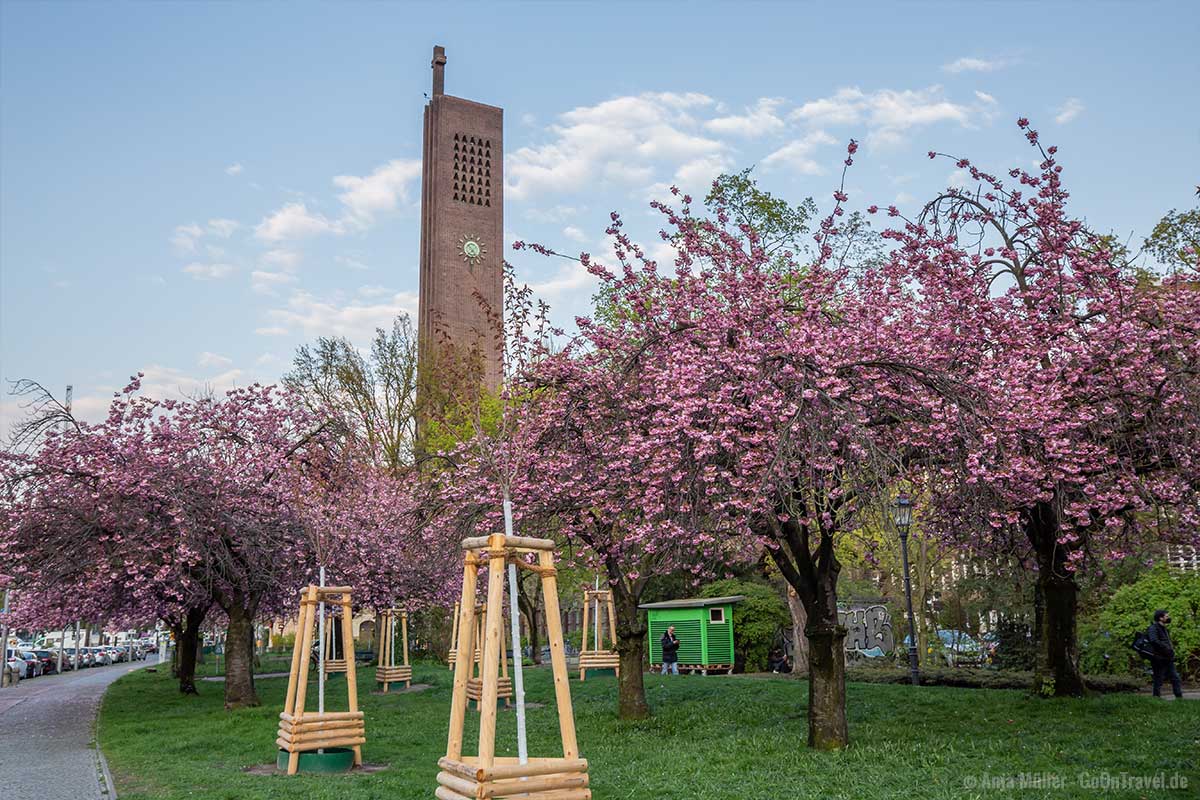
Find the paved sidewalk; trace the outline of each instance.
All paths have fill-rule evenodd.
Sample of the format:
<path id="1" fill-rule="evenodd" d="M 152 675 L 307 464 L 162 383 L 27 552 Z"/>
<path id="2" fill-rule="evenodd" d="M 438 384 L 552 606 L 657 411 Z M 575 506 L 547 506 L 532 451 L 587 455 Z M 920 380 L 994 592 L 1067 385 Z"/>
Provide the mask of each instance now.
<path id="1" fill-rule="evenodd" d="M 99 702 L 108 685 L 126 673 L 156 663 L 153 656 L 145 661 L 89 669 L 21 681 L 17 686 L 0 689 L 0 796 L 57 800 L 93 800 L 112 797 L 95 744 L 95 723 Z"/>

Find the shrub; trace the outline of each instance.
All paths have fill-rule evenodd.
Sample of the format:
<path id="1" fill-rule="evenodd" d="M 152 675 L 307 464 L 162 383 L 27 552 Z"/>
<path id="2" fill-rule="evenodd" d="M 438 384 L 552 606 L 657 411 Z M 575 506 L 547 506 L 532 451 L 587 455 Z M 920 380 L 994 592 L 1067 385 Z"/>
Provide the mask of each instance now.
<path id="1" fill-rule="evenodd" d="M 775 588 L 766 584 L 736 579 L 726 579 L 706 585 L 701 590 L 700 597 L 716 597 L 736 595 L 743 595 L 747 598 L 734 606 L 734 636 L 735 670 L 742 672 L 766 672 L 770 652 L 780 629 L 791 625 L 791 619 L 785 603 Z"/>
<path id="2" fill-rule="evenodd" d="M 1081 665 L 1086 672 L 1143 675 L 1147 664 L 1129 646 L 1136 632 L 1147 630 L 1156 609 L 1163 608 L 1169 610 L 1172 616 L 1170 631 L 1176 652 L 1176 664 L 1182 676 L 1191 679 L 1200 676 L 1200 574 L 1175 574 L 1160 566 L 1133 582 L 1117 589 L 1094 618 L 1081 625 Z"/>
<path id="3" fill-rule="evenodd" d="M 1001 618 L 996 626 L 997 644 L 994 663 L 1000 670 L 1033 670 L 1036 662 L 1036 644 L 1029 625 L 1019 620 L 1008 618 Z"/>

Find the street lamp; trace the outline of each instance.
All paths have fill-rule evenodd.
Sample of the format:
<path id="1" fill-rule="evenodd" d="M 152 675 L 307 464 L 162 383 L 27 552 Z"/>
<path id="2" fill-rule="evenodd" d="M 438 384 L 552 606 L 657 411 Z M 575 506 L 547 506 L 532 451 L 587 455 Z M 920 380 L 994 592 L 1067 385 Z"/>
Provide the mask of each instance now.
<path id="1" fill-rule="evenodd" d="M 900 537 L 907 608 L 910 632 L 908 650 L 912 684 L 918 687 L 920 682 L 917 649 L 917 642 L 913 609 L 907 544 L 909 530 L 912 519 L 912 503 L 907 495 L 900 495 L 893 504 L 892 517 Z"/>

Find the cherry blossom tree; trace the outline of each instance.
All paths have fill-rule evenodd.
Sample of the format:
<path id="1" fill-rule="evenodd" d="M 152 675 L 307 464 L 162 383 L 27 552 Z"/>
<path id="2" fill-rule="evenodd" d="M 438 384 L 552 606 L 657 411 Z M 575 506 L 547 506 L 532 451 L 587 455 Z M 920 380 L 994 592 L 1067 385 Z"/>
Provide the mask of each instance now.
<path id="1" fill-rule="evenodd" d="M 137 377 L 113 402 L 107 419 L 96 426 L 72 420 L 65 430 L 47 430 L 39 447 L 3 455 L 8 498 L 3 508 L 6 535 L 2 548 L 13 582 L 29 600 L 24 609 L 31 616 L 70 607 L 75 617 L 103 620 L 163 618 L 176 632 L 182 658 L 181 689 L 192 690 L 189 660 L 194 653 L 194 637 L 210 605 L 218 609 L 226 624 L 226 706 L 234 708 L 258 703 L 253 681 L 253 635 L 255 619 L 294 614 L 298 589 L 313 578 L 317 565 L 327 560 L 355 582 L 362 599 L 391 604 L 402 591 L 417 600 L 440 600 L 446 580 L 430 586 L 422 582 L 437 574 L 434 543 L 413 520 L 414 501 L 404 481 L 361 457 L 354 440 L 329 417 L 304 408 L 277 389 L 255 385 L 214 398 L 180 401 L 143 397 Z M 57 605 L 37 606 L 35 599 L 59 597 Z"/>
<path id="2" fill-rule="evenodd" d="M 965 159 L 953 160 L 979 184 L 974 190 L 950 189 L 931 200 L 918 218 L 886 234 L 896 245 L 887 269 L 892 280 L 921 286 L 920 309 L 928 335 L 943 354 L 942 361 L 971 397 L 969 428 L 931 427 L 925 430 L 925 455 L 912 474 L 933 496 L 933 526 L 961 545 L 982 550 L 1007 549 L 1014 535 L 1025 539 L 1035 555 L 1039 591 L 1044 604 L 1038 666 L 1040 692 L 1073 696 L 1084 692 L 1076 643 L 1077 572 L 1129 553 L 1134 542 L 1147 535 L 1167 541 L 1196 542 L 1200 430 L 1200 296 L 1195 259 L 1174 264 L 1174 272 L 1152 282 L 1129 267 L 1109 238 L 1098 235 L 1070 214 L 1055 147 L 1045 147 L 1024 118 L 1018 123 L 1040 156 L 1039 170 L 1010 169 L 1011 183 L 981 170 Z"/>
<path id="3" fill-rule="evenodd" d="M 732 560 L 766 550 L 805 606 L 810 653 L 809 741 L 814 748 L 839 748 L 847 743 L 842 629 L 837 620 L 837 540 L 872 503 L 882 502 L 916 443 L 905 431 L 913 419 L 927 424 L 943 415 L 954 386 L 943 378 L 935 349 L 914 326 L 905 288 L 873 269 L 853 269 L 849 259 L 833 258 L 846 196 L 838 189 L 833 212 L 820 224 L 815 262 L 798 265 L 787 253 L 769 252 L 748 222 L 737 223 L 718 205 L 709 219 L 693 214 L 688 196 L 679 210 L 658 204 L 669 225 L 661 236 L 678 250 L 674 271 L 665 275 L 624 232 L 618 216 L 610 228 L 620 268 L 611 271 L 582 256 L 615 307 L 599 320 L 579 319 L 580 340 L 540 366 L 537 379 L 546 401 L 531 406 L 527 430 L 542 450 L 529 491 L 545 490 L 548 510 L 556 503 L 575 509 L 578 517 L 563 524 L 609 568 L 615 591 L 641 577 L 639 556 L 679 558 L 697 572 L 711 556 Z M 851 143 L 845 164 L 849 167 L 857 145 Z M 574 448 L 544 446 L 566 440 Z"/>
<path id="4" fill-rule="evenodd" d="M 162 618 L 175 632 L 181 659 L 178 671 L 181 692 L 195 693 L 194 668 L 198 629 L 211 603 L 210 595 L 195 576 L 196 554 L 192 549 L 178 546 L 185 520 L 177 491 L 189 481 L 185 468 L 165 444 L 172 436 L 157 420 L 158 403 L 132 395 L 132 388 L 115 399 L 107 419 L 92 427 L 60 412 L 54 426 L 41 426 L 40 444 L 0 454 L 5 492 L 0 558 L 8 567 L 12 584 L 21 587 L 14 612 L 25 624 L 58 627 L 77 618 L 143 625 Z"/>

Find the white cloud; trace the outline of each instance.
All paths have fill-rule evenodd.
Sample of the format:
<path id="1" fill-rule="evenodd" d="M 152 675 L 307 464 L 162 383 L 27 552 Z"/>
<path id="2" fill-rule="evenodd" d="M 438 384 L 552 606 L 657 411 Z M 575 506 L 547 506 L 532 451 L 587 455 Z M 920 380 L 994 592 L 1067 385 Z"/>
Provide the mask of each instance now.
<path id="1" fill-rule="evenodd" d="M 978 95 L 972 104 L 959 103 L 948 99 L 942 86 L 935 85 L 920 90 L 897 90 L 887 89 L 866 93 L 856 87 L 839 89 L 834 95 L 805 103 L 790 115 L 791 119 L 813 125 L 865 125 L 868 131 L 867 140 L 874 147 L 892 146 L 904 141 L 904 134 L 912 128 L 947 122 L 970 128 L 979 121 L 989 121 L 995 114 L 993 98 Z"/>
<path id="2" fill-rule="evenodd" d="M 202 280 L 213 280 L 225 278 L 233 272 L 234 268 L 231 264 L 219 263 L 206 264 L 198 262 L 194 262 L 187 265 L 183 268 L 183 272 L 192 275 L 195 279 Z"/>
<path id="3" fill-rule="evenodd" d="M 790 114 L 790 118 L 818 125 L 823 124 L 836 125 L 858 123 L 862 118 L 867 98 L 862 91 L 855 87 L 838 89 L 832 97 L 806 102 Z"/>
<path id="4" fill-rule="evenodd" d="M 303 238 L 325 233 L 342 234 L 345 226 L 339 221 L 330 219 L 321 214 L 309 211 L 306 204 L 301 202 L 289 202 L 258 224 L 255 229 L 255 236 L 263 241 L 274 242 Z"/>
<path id="5" fill-rule="evenodd" d="M 332 178 L 332 184 L 340 190 L 337 196 L 343 207 L 343 213 L 337 218 L 331 218 L 317 211 L 309 211 L 307 200 L 291 201 L 263 219 L 255 228 L 255 236 L 262 241 L 275 243 L 325 234 L 342 235 L 351 230 L 367 229 L 379 214 L 388 212 L 413 202 L 409 186 L 421 176 L 421 162 L 417 160 L 394 159 L 378 167 L 366 176 L 339 175 Z"/>
<path id="6" fill-rule="evenodd" d="M 261 294 L 275 294 L 275 290 L 282 286 L 296 281 L 296 276 L 283 272 L 278 272 L 262 270 L 254 270 L 251 274 L 251 287 L 254 292 Z"/>
<path id="7" fill-rule="evenodd" d="M 677 248 L 669 242 L 661 239 L 648 248 L 648 254 L 650 258 L 658 263 L 661 268 L 664 265 L 669 265 L 673 268 L 675 260 L 679 257 L 679 252 Z"/>
<path id="8" fill-rule="evenodd" d="M 208 220 L 208 232 L 221 238 L 228 238 L 240 227 L 240 223 L 234 220 L 221 218 Z"/>
<path id="9" fill-rule="evenodd" d="M 273 325 L 256 331 L 264 335 L 276 335 L 298 331 L 310 339 L 319 336 L 343 336 L 354 342 L 365 343 L 369 341 L 377 328 L 390 328 L 397 315 L 404 314 L 417 318 L 417 295 L 406 292 L 398 292 L 374 302 L 367 300 L 356 300 L 342 303 L 319 299 L 308 292 L 296 291 L 289 298 L 286 307 L 268 310 L 267 315 Z"/>
<path id="10" fill-rule="evenodd" d="M 372 268 L 367 264 L 357 259 L 347 256 L 340 255 L 335 257 L 336 262 L 350 269 L 361 271 L 368 271 Z"/>
<path id="11" fill-rule="evenodd" d="M 992 105 L 997 104 L 995 97 L 987 93 L 977 90 L 974 93 L 979 100 L 987 104 Z"/>
<path id="12" fill-rule="evenodd" d="M 176 227 L 170 240 L 177 250 L 185 252 L 194 252 L 196 247 L 197 240 L 203 236 L 204 230 L 198 225 L 194 223 L 182 225 Z"/>
<path id="13" fill-rule="evenodd" d="M 1007 66 L 1008 62 L 1002 59 L 986 59 L 974 57 L 961 57 L 954 61 L 941 66 L 943 70 L 950 73 L 975 72 L 988 72 L 997 70 Z"/>
<path id="14" fill-rule="evenodd" d="M 241 174 L 245 168 L 243 166 L 239 161 L 226 167 L 224 171 L 229 175 L 234 176 Z"/>
<path id="15" fill-rule="evenodd" d="M 255 329 L 255 333 L 259 335 L 270 336 L 285 336 L 289 334 L 288 328 L 281 326 L 264 326 Z"/>
<path id="16" fill-rule="evenodd" d="M 731 165 L 729 158 L 720 154 L 713 154 L 695 159 L 680 166 L 674 174 L 675 181 L 681 187 L 707 190 L 708 186 L 716 177 L 729 169 Z"/>
<path id="17" fill-rule="evenodd" d="M 1058 124 L 1065 124 L 1070 122 L 1077 118 L 1085 109 L 1085 105 L 1080 99 L 1072 97 L 1067 99 L 1062 106 L 1057 109 L 1055 120 Z"/>
<path id="18" fill-rule="evenodd" d="M 581 106 L 560 115 L 557 122 L 549 128 L 553 140 L 541 146 L 521 148 L 508 154 L 505 167 L 508 174 L 506 188 L 510 199 L 519 200 L 547 192 L 574 191 L 600 179 L 626 184 L 645 182 L 656 168 L 676 169 L 682 163 L 723 151 L 727 145 L 702 133 L 702 124 L 692 115 L 713 105 L 713 99 L 698 93 L 645 93 L 640 95 L 619 97 L 591 106 Z"/>
<path id="19" fill-rule="evenodd" d="M 778 166 L 787 167 L 801 174 L 815 175 L 824 172 L 822 165 L 812 158 L 813 151 L 819 146 L 835 144 L 837 140 L 822 130 L 816 130 L 781 147 L 764 158 L 762 163 L 767 167 Z"/>
<path id="20" fill-rule="evenodd" d="M 950 173 L 947 179 L 947 186 L 954 188 L 962 189 L 972 185 L 972 181 L 968 172 L 964 169 L 956 169 Z"/>
<path id="21" fill-rule="evenodd" d="M 298 252 L 284 249 L 272 249 L 261 255 L 259 258 L 260 263 L 266 266 L 291 271 L 295 270 L 299 263 L 301 257 Z"/>
<path id="22" fill-rule="evenodd" d="M 229 366 L 234 362 L 230 358 L 206 351 L 200 354 L 198 360 L 198 364 L 202 367 L 225 367 Z"/>
<path id="23" fill-rule="evenodd" d="M 361 296 L 371 298 L 385 296 L 393 291 L 386 287 L 378 285 L 363 285 L 358 288 L 357 293 Z"/>
<path id="24" fill-rule="evenodd" d="M 377 168 L 367 176 L 338 175 L 333 178 L 334 185 L 343 191 L 338 196 L 345 207 L 348 219 L 361 226 L 367 226 L 377 214 L 395 210 L 399 205 L 413 203 L 409 191 L 409 185 L 420 178 L 422 170 L 421 160 L 395 159 Z"/>
<path id="25" fill-rule="evenodd" d="M 575 226 L 569 225 L 562 229 L 562 234 L 567 238 L 577 242 L 587 242 L 587 237 L 581 229 Z"/>
<path id="26" fill-rule="evenodd" d="M 568 264 L 561 266 L 554 276 L 543 281 L 530 283 L 530 287 L 536 296 L 545 299 L 558 299 L 568 295 L 576 295 L 585 294 L 590 297 L 599 280 L 581 264 L 573 261 Z"/>
<path id="27" fill-rule="evenodd" d="M 784 122 L 777 112 L 784 102 L 783 98 L 760 98 L 754 106 L 746 110 L 745 114 L 720 117 L 705 122 L 705 128 L 717 134 L 753 137 L 776 134 L 783 130 Z"/>
<path id="28" fill-rule="evenodd" d="M 523 213 L 524 217 L 534 222 L 546 224 L 553 224 L 565 222 L 578 216 L 583 209 L 564 205 L 556 205 L 548 209 L 528 208 Z"/>

